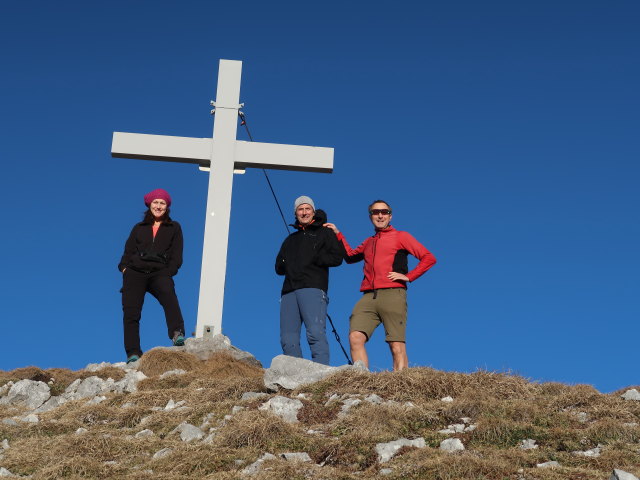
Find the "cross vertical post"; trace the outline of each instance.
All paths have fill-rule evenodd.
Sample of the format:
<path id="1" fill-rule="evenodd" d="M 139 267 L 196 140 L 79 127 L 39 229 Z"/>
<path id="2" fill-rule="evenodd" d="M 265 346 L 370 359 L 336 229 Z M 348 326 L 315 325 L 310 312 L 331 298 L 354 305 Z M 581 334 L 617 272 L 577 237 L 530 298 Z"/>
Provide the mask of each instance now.
<path id="1" fill-rule="evenodd" d="M 220 60 L 214 115 L 215 115 L 209 179 L 201 275 L 196 330 L 196 337 L 208 336 L 221 333 L 221 328 L 226 270 L 229 224 L 230 219 L 234 164 L 237 130 L 242 63 L 238 61 Z"/>

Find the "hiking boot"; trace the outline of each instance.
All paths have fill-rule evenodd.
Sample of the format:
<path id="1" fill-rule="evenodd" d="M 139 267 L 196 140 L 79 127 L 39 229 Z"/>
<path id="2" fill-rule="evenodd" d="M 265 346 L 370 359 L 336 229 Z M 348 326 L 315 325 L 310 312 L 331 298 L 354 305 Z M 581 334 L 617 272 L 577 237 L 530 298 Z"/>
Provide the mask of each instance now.
<path id="1" fill-rule="evenodd" d="M 137 355 L 133 354 L 128 357 L 126 363 L 129 364 L 137 361 L 141 358 Z"/>
<path id="2" fill-rule="evenodd" d="M 181 331 L 175 331 L 174 334 L 172 341 L 174 346 L 184 346 L 185 340 L 185 338 Z"/>

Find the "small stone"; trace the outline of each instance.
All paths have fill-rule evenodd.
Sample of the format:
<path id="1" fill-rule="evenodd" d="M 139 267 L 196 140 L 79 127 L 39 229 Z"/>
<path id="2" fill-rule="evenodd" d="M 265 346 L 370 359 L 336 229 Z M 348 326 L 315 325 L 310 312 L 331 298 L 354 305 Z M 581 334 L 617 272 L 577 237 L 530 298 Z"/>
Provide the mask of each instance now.
<path id="1" fill-rule="evenodd" d="M 236 414 L 241 411 L 246 409 L 244 408 L 246 407 L 238 406 L 234 406 L 231 411 L 232 415 Z"/>
<path id="2" fill-rule="evenodd" d="M 572 453 L 573 455 L 589 457 L 599 457 L 601 453 L 601 449 L 600 445 L 592 449 L 584 451 L 573 451 Z"/>
<path id="3" fill-rule="evenodd" d="M 171 454 L 172 453 L 172 449 L 170 448 L 163 448 L 155 453 L 152 458 L 154 459 L 158 459 L 163 458 Z"/>
<path id="4" fill-rule="evenodd" d="M 183 422 L 175 428 L 173 432 L 179 432 L 182 442 L 189 442 L 195 440 L 199 440 L 203 438 L 205 434 L 202 430 L 195 426 L 185 422 Z"/>
<path id="5" fill-rule="evenodd" d="M 269 410 L 276 415 L 279 416 L 288 423 L 297 423 L 298 421 L 297 416 L 298 412 L 303 406 L 302 401 L 295 399 L 291 399 L 281 396 L 275 396 L 258 407 L 259 410 Z"/>
<path id="6" fill-rule="evenodd" d="M 525 450 L 533 449 L 537 449 L 538 447 L 535 440 L 531 439 L 525 439 L 527 440 L 522 440 L 520 443 L 519 448 Z"/>
<path id="7" fill-rule="evenodd" d="M 461 417 L 460 420 L 465 424 L 470 424 L 471 422 L 471 418 L 467 417 Z"/>
<path id="8" fill-rule="evenodd" d="M 2 420 L 2 423 L 9 426 L 18 426 L 18 422 L 15 420 L 11 418 L 6 418 Z"/>
<path id="9" fill-rule="evenodd" d="M 379 396 L 375 394 L 371 394 L 366 397 L 365 396 L 365 401 L 366 401 L 373 404 L 380 404 L 384 403 L 384 400 Z"/>
<path id="10" fill-rule="evenodd" d="M 163 373 L 159 376 L 159 379 L 163 379 L 168 377 L 171 376 L 178 375 L 182 375 L 186 373 L 186 371 L 182 369 L 172 369 L 174 370 L 170 370 Z"/>
<path id="11" fill-rule="evenodd" d="M 246 464 L 246 460 L 240 459 L 236 459 L 235 461 L 234 459 L 234 464 L 238 466 L 242 466 L 242 465 Z"/>
<path id="12" fill-rule="evenodd" d="M 378 463 L 384 463 L 390 460 L 403 447 L 407 446 L 409 447 L 424 448 L 426 445 L 424 438 L 418 438 L 414 440 L 409 440 L 405 438 L 403 438 L 390 442 L 376 444 L 375 449 L 378 456 Z"/>
<path id="13" fill-rule="evenodd" d="M 442 403 L 443 402 L 445 402 L 449 403 L 454 401 L 454 399 L 452 397 L 448 396 L 441 398 Z"/>
<path id="14" fill-rule="evenodd" d="M 1 442 L 0 447 L 4 450 L 6 450 L 10 448 L 10 446 L 8 440 L 9 439 L 5 439 Z"/>
<path id="15" fill-rule="evenodd" d="M 325 432 L 318 430 L 308 429 L 306 433 L 309 434 L 314 435 L 318 434 L 322 434 Z"/>
<path id="16" fill-rule="evenodd" d="M 474 431 L 477 427 L 477 425 L 473 424 L 471 425 L 469 425 L 464 428 L 464 432 L 469 432 Z"/>
<path id="17" fill-rule="evenodd" d="M 26 416 L 21 418 L 20 420 L 23 422 L 30 423 L 39 423 L 39 418 L 37 415 L 33 414 L 30 414 Z"/>
<path id="18" fill-rule="evenodd" d="M 106 465 L 111 465 L 111 466 L 119 464 L 117 463 L 119 462 L 112 460 L 108 461 L 104 461 L 103 464 Z"/>
<path id="19" fill-rule="evenodd" d="M 241 398 L 242 401 L 246 401 L 253 400 L 261 398 L 268 397 L 269 395 L 268 393 L 260 392 L 244 392 Z"/>
<path id="20" fill-rule="evenodd" d="M 242 473 L 248 475 L 253 475 L 259 472 L 262 466 L 262 463 L 267 460 L 274 460 L 277 458 L 272 454 L 266 453 L 263 455 L 253 463 L 242 470 Z"/>
<path id="21" fill-rule="evenodd" d="M 293 453 L 284 453 L 280 454 L 281 458 L 283 458 L 288 461 L 293 462 L 312 462 L 312 460 L 308 454 L 309 453 L 303 452 L 297 452 Z"/>
<path id="22" fill-rule="evenodd" d="M 148 429 L 145 429 L 135 434 L 134 438 L 141 438 L 154 436 L 154 432 L 152 430 Z"/>
<path id="23" fill-rule="evenodd" d="M 582 423 L 584 423 L 588 422 L 588 414 L 585 412 L 577 412 L 575 415 L 578 421 Z"/>
<path id="24" fill-rule="evenodd" d="M 452 438 L 444 440 L 440 443 L 439 449 L 445 451 L 450 452 L 461 451 L 465 449 L 463 444 L 460 439 L 456 438 Z"/>
<path id="25" fill-rule="evenodd" d="M 560 467 L 560 464 L 556 461 L 547 461 L 547 462 L 536 464 L 536 467 L 541 468 L 555 468 Z"/>
<path id="26" fill-rule="evenodd" d="M 630 389 L 625 392 L 625 393 L 620 396 L 626 400 L 631 400 L 640 401 L 640 391 L 639 393 L 637 389 Z"/>
<path id="27" fill-rule="evenodd" d="M 388 475 L 392 473 L 393 473 L 393 469 L 389 468 L 384 468 L 379 471 L 379 473 L 382 475 Z"/>
<path id="28" fill-rule="evenodd" d="M 80 435 L 85 433 L 89 431 L 86 428 L 80 427 L 75 432 L 76 435 Z"/>

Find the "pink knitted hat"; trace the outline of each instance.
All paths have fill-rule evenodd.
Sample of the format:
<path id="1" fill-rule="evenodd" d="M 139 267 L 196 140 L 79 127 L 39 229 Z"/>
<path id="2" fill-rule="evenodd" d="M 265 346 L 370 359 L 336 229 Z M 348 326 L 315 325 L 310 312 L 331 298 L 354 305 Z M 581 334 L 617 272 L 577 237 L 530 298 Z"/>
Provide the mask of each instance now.
<path id="1" fill-rule="evenodd" d="M 167 203 L 167 207 L 171 205 L 171 198 L 169 194 L 166 190 L 162 189 L 156 189 L 144 195 L 144 202 L 147 207 L 149 207 L 151 203 L 156 199 L 161 199 Z"/>

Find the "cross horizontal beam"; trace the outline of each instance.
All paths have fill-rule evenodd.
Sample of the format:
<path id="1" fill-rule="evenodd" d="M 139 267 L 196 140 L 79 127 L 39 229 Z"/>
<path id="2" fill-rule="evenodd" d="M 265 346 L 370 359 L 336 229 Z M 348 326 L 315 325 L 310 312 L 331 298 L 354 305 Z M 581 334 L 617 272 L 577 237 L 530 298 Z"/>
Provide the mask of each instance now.
<path id="1" fill-rule="evenodd" d="M 212 150 L 214 140 L 210 138 L 198 138 L 114 132 L 112 144 L 112 157 L 121 158 L 128 158 L 197 164 L 203 167 L 210 167 Z M 238 169 L 253 168 L 258 168 L 329 173 L 333 172 L 333 148 L 290 145 L 240 141 L 236 140 L 234 168 Z"/>

